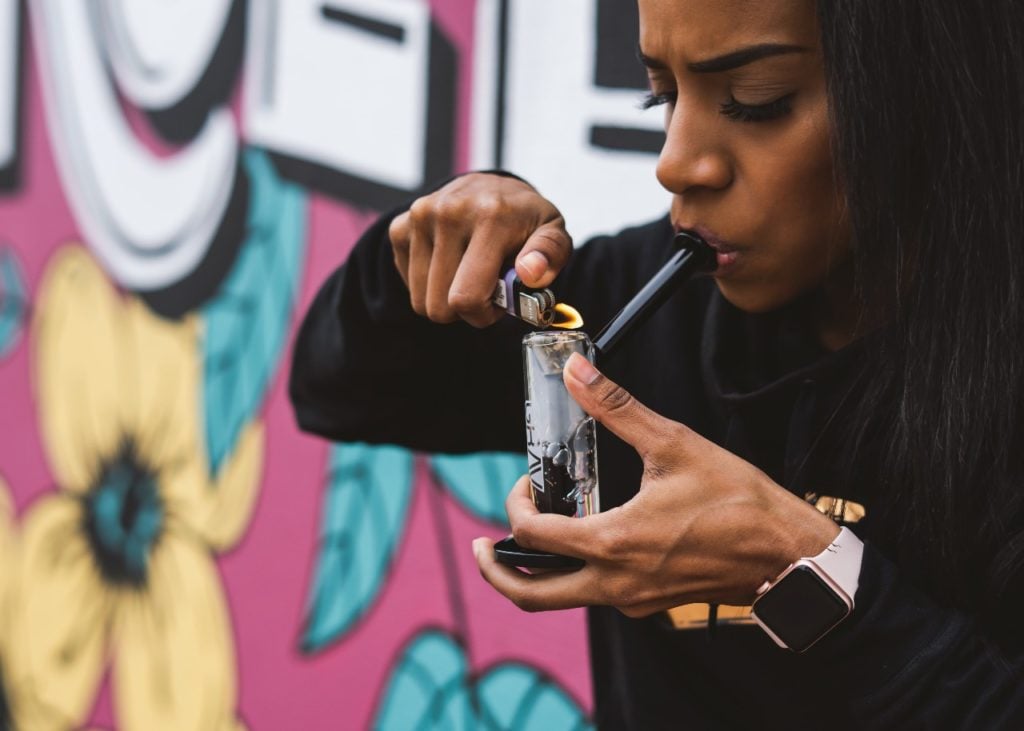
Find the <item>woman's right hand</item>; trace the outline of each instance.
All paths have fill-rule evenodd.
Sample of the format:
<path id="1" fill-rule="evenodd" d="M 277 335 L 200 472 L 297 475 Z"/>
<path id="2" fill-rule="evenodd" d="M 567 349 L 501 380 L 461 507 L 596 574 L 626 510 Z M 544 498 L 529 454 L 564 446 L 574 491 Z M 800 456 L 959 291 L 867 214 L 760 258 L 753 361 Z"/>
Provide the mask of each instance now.
<path id="1" fill-rule="evenodd" d="M 447 323 L 462 319 L 477 327 L 489 326 L 501 318 L 503 311 L 491 304 L 496 284 L 503 274 L 502 265 L 514 255 L 517 275 L 529 287 L 547 287 L 565 265 L 572 251 L 572 242 L 559 211 L 530 185 L 516 178 L 484 173 L 471 173 L 457 178 L 433 193 L 417 199 L 407 212 L 394 219 L 389 230 L 396 266 L 409 290 L 412 307 L 419 314 L 439 323 Z"/>

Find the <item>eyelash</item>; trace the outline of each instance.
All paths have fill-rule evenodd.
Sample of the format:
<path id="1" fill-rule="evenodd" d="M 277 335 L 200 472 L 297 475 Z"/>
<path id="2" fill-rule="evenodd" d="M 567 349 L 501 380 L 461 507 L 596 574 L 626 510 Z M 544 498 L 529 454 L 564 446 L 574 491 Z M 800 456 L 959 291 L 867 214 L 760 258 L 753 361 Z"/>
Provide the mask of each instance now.
<path id="1" fill-rule="evenodd" d="M 732 97 L 727 102 L 720 104 L 720 112 L 730 119 L 741 122 L 766 122 L 781 118 L 792 111 L 792 101 L 795 95 L 789 94 L 767 103 L 759 105 L 752 105 L 742 104 Z M 641 109 L 646 109 L 676 102 L 676 93 L 668 93 L 660 94 L 648 93 L 641 102 Z"/>

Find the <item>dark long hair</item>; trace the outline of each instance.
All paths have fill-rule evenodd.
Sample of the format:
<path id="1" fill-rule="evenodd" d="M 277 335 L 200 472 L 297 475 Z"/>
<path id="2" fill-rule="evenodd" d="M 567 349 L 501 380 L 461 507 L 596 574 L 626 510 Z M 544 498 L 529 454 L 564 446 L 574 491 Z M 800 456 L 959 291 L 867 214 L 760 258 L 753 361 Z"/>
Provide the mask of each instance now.
<path id="1" fill-rule="evenodd" d="M 873 335 L 866 390 L 854 428 L 852 455 L 867 442 L 883 443 L 880 485 L 888 507 L 882 524 L 902 557 L 919 570 L 921 580 L 951 603 L 981 607 L 994 604 L 1024 578 L 1024 206 L 1024 10 L 1018 0 L 820 0 L 818 8 L 834 132 L 834 151 L 852 222 L 859 297 L 868 321 L 879 318 L 887 324 Z"/>

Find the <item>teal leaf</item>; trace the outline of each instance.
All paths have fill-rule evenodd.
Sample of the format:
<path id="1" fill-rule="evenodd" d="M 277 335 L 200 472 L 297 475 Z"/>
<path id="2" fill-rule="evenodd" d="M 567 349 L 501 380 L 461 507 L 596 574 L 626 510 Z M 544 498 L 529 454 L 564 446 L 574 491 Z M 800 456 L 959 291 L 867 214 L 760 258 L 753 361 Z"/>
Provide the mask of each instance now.
<path id="1" fill-rule="evenodd" d="M 29 305 L 27 288 L 22 270 L 13 248 L 4 245 L 0 250 L 0 359 L 10 355 L 18 341 L 27 319 Z"/>
<path id="2" fill-rule="evenodd" d="M 593 728 L 583 711 L 553 680 L 537 669 L 521 663 L 503 663 L 493 667 L 476 680 L 468 665 L 463 648 L 447 634 L 434 630 L 427 630 L 416 636 L 398 659 L 378 707 L 376 722 L 373 727 L 382 731 L 415 729 L 419 731 L 478 729 L 493 731 L 583 731 Z"/>
<path id="3" fill-rule="evenodd" d="M 205 323 L 203 395 L 204 399 L 206 443 L 212 472 L 216 472 L 220 464 L 232 450 L 242 429 L 254 416 L 263 400 L 271 377 L 281 357 L 302 272 L 306 234 L 306 196 L 300 187 L 280 179 L 265 153 L 249 148 L 242 159 L 250 182 L 247 234 L 233 267 L 217 295 L 201 311 Z"/>
<path id="4" fill-rule="evenodd" d="M 477 730 L 467 688 L 468 669 L 463 650 L 446 634 L 432 630 L 419 634 L 404 651 L 392 673 L 373 727 L 381 731 L 403 731 L 435 729 L 449 731 L 472 731 Z"/>
<path id="5" fill-rule="evenodd" d="M 396 447 L 359 444 L 337 444 L 330 452 L 323 521 L 301 643 L 304 651 L 315 652 L 345 634 L 368 609 L 378 595 L 407 521 L 413 486 L 413 454 L 407 450 Z"/>
<path id="6" fill-rule="evenodd" d="M 504 527 L 508 525 L 504 504 L 507 496 L 518 479 L 528 471 L 525 455 L 506 453 L 479 453 L 467 455 L 433 455 L 430 460 L 431 467 L 437 477 L 467 510 L 479 518 Z"/>
<path id="7" fill-rule="evenodd" d="M 586 716 L 577 704 L 545 674 L 530 666 L 518 663 L 505 663 L 494 668 L 485 674 L 478 683 L 478 700 L 483 722 L 480 727 L 513 731 L 561 729 L 574 731 L 592 728 Z"/>

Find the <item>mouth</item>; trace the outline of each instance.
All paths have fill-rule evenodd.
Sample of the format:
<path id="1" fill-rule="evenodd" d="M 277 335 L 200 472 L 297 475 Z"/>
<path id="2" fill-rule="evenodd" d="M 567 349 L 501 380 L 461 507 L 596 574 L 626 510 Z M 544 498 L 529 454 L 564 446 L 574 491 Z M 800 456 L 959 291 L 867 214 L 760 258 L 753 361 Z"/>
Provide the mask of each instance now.
<path id="1" fill-rule="evenodd" d="M 705 226 L 699 225 L 686 226 L 673 222 L 674 227 L 676 232 L 683 231 L 689 231 L 697 234 L 716 252 L 717 268 L 713 274 L 720 275 L 735 264 L 744 248 L 722 238 Z"/>

